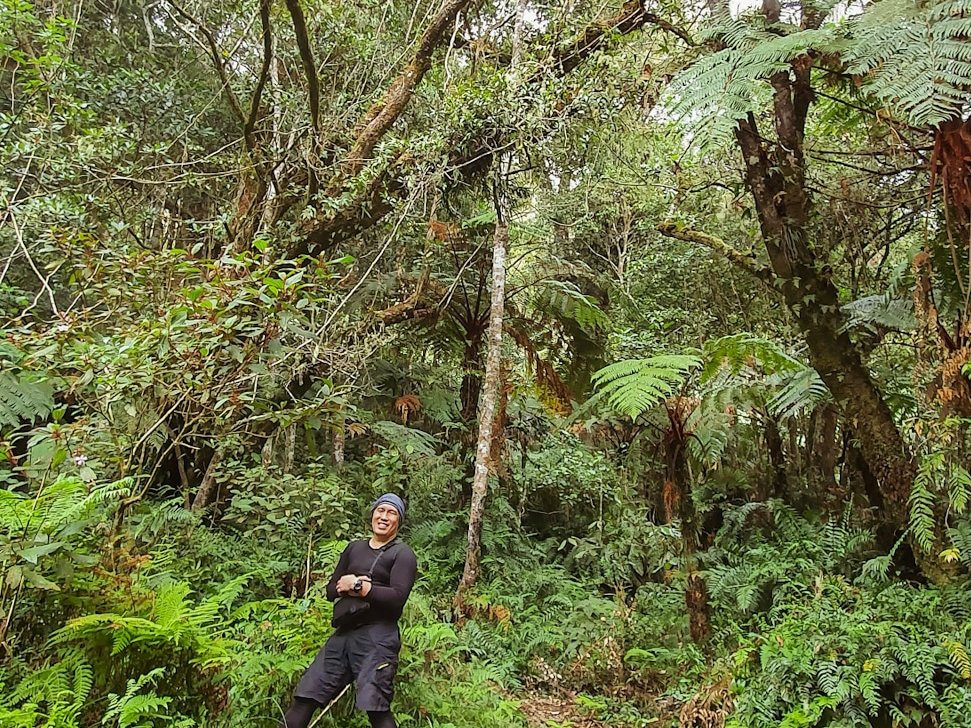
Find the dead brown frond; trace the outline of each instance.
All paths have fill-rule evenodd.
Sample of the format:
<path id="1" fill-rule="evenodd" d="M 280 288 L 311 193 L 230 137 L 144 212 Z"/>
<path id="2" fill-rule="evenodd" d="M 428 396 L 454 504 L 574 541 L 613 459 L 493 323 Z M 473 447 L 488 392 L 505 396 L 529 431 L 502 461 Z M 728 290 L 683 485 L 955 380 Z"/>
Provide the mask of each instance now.
<path id="1" fill-rule="evenodd" d="M 532 371 L 535 383 L 542 395 L 543 404 L 551 411 L 560 415 L 568 414 L 572 410 L 571 399 L 566 386 L 552 364 L 541 357 L 527 334 L 521 330 L 511 326 L 504 329 L 525 353 L 528 365 Z"/>
<path id="2" fill-rule="evenodd" d="M 729 690 L 729 683 L 727 679 L 704 688 L 690 699 L 683 705 L 679 715 L 679 728 L 724 728 L 726 719 L 731 711 L 732 705 Z"/>
<path id="3" fill-rule="evenodd" d="M 421 410 L 422 404 L 420 398 L 414 394 L 405 394 L 395 400 L 394 407 L 396 413 L 401 417 L 403 424 L 407 425 L 410 418 Z"/>

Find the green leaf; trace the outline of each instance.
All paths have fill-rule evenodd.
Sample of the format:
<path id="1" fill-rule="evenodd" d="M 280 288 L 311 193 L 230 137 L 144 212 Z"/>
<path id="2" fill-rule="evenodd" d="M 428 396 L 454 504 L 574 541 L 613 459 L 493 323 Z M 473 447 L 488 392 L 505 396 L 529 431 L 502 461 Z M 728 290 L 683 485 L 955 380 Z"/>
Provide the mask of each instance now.
<path id="1" fill-rule="evenodd" d="M 28 548 L 20 551 L 19 556 L 29 562 L 36 565 L 40 558 L 56 551 L 66 544 L 62 542 L 52 542 Z"/>

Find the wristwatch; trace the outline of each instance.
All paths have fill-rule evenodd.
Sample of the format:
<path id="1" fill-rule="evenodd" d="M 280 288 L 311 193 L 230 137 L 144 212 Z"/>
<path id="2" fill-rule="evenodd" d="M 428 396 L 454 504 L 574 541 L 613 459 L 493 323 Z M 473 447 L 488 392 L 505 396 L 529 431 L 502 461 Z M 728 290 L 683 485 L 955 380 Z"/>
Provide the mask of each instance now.
<path id="1" fill-rule="evenodd" d="M 354 583 L 351 591 L 355 593 L 360 593 L 363 587 L 363 582 L 362 578 L 358 577 Z"/>

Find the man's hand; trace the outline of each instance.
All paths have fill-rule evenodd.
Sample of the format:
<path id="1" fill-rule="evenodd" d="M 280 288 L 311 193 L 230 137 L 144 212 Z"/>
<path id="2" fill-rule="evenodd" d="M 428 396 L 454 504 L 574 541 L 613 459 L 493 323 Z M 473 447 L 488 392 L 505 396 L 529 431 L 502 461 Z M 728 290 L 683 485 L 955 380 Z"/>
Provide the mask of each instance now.
<path id="1" fill-rule="evenodd" d="M 356 575 L 347 574 L 339 578 L 336 587 L 338 593 L 344 595 L 353 595 L 352 589 L 358 578 Z"/>

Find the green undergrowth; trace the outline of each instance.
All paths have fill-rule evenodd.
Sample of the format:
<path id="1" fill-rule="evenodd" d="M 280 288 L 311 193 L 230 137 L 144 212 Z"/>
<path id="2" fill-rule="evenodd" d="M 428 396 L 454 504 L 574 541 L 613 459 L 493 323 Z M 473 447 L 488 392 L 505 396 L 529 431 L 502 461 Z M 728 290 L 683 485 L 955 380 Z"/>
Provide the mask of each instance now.
<path id="1" fill-rule="evenodd" d="M 851 526 L 848 517 L 827 521 L 804 516 L 779 503 L 751 504 L 729 511 L 703 562 L 712 600 L 713 636 L 703 650 L 689 641 L 680 571 L 669 551 L 677 529 L 616 517 L 614 530 L 569 542 L 529 538 L 502 501 L 493 504 L 484 538 L 484 579 L 457 612 L 451 599 L 461 566 L 464 532 L 462 514 L 439 510 L 410 525 L 406 537 L 420 555 L 421 574 L 402 621 L 403 644 L 395 709 L 401 726 L 525 726 L 518 701 L 532 694 L 572 694 L 581 712 L 614 726 L 702 726 L 706 715 L 732 728 L 771 726 L 958 726 L 971 709 L 968 619 L 971 597 L 963 582 L 940 588 L 907 583 L 892 573 L 891 561 L 876 551 L 869 531 Z M 18 633 L 15 655 L 0 671 L 0 724 L 6 728 L 109 726 L 275 726 L 293 686 L 331 631 L 324 582 L 346 541 L 313 536 L 297 527 L 275 541 L 232 525 L 213 529 L 172 502 L 132 513 L 123 535 L 108 543 L 97 513 L 69 541 L 75 568 L 61 590 L 28 590 L 33 633 Z M 366 726 L 345 696 L 319 726 Z M 639 548 L 621 549 L 625 539 Z"/>

